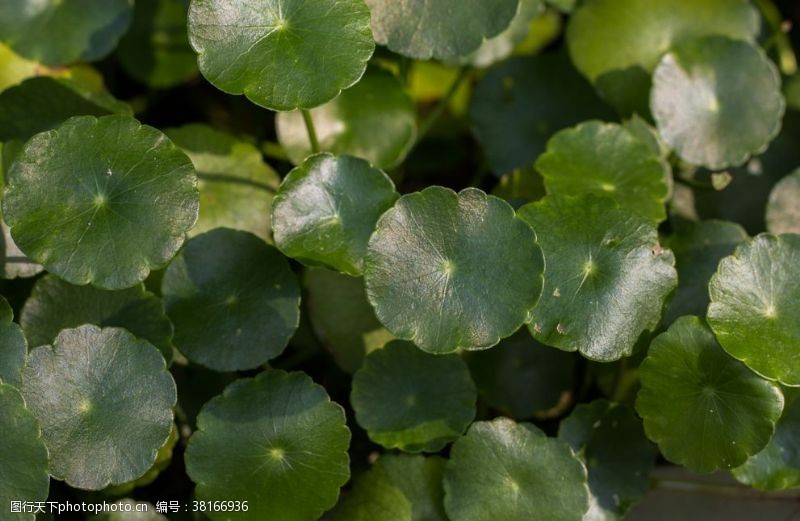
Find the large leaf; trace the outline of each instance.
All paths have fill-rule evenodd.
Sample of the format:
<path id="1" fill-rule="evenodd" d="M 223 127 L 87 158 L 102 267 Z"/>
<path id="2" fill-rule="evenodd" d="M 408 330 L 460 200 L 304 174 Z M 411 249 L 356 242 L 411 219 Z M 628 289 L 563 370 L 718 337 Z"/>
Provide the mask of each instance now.
<path id="1" fill-rule="evenodd" d="M 4 383 L 19 387 L 21 383 L 22 373 L 26 360 L 27 352 L 27 344 L 26 339 L 20 326 L 13 322 L 13 313 L 12 309 L 4 297 L 0 296 L 0 383 Z"/>
<path id="2" fill-rule="evenodd" d="M 67 65 L 78 60 L 95 61 L 107 55 L 113 48 L 130 23 L 133 0 L 104 0 L 100 2 L 89 0 L 42 0 L 38 1 L 24 0 L 4 0 L 0 6 L 0 39 L 8 44 L 21 55 L 49 65 Z"/>
<path id="3" fill-rule="evenodd" d="M 398 196 L 390 178 L 364 160 L 349 156 L 339 157 L 325 153 L 312 156 L 288 174 L 282 183 L 274 201 L 272 215 L 275 242 L 284 254 L 311 265 L 322 265 L 357 277 L 362 272 L 368 241 L 378 219 L 394 203 Z"/>
<path id="4" fill-rule="evenodd" d="M 737 248 L 734 255 L 722 260 L 709 285 L 711 303 L 708 310 L 708 321 L 723 348 L 732 356 L 742 361 L 752 370 L 765 377 L 791 386 L 800 386 L 800 318 L 797 313 L 797 305 L 800 300 L 800 277 L 796 274 L 800 262 L 800 235 L 790 234 L 778 236 L 763 234 Z"/>
<path id="5" fill-rule="evenodd" d="M 186 470 L 197 486 L 196 493 L 199 500 L 217 500 L 228 497 L 248 502 L 249 509 L 245 512 L 207 512 L 211 520 L 263 520 L 304 521 L 318 518 L 336 503 L 340 488 L 349 478 L 349 458 L 347 453 L 350 437 L 342 408 L 330 400 L 324 389 L 302 373 L 287 373 L 276 370 L 268 370 L 251 379 L 238 380 L 226 388 L 224 393 L 206 404 L 198 417 L 198 429 L 190 439 L 186 453 Z"/>
<path id="6" fill-rule="evenodd" d="M 198 207 L 196 177 L 189 159 L 158 131 L 126 116 L 106 116 L 99 119 L 89 116 L 71 118 L 57 129 L 36 135 L 28 142 L 7 173 L 7 186 L 3 202 L 3 215 L 19 248 L 49 271 L 74 284 L 91 284 L 108 289 L 119 289 L 133 286 L 144 279 L 152 268 L 160 267 L 170 260 L 183 242 L 185 233 L 196 222 Z"/>
<path id="7" fill-rule="evenodd" d="M 162 287 L 167 313 L 175 327 L 174 343 L 179 350 L 191 360 L 216 370 L 227 371 L 255 368 L 280 354 L 298 327 L 300 294 L 299 285 L 286 260 L 278 251 L 250 233 L 220 228 L 193 238 L 170 265 L 164 276 Z"/>
<path id="8" fill-rule="evenodd" d="M 74 329 L 62 330 L 52 346 L 42 346 L 31 351 L 24 373 L 22 392 L 29 407 L 41 422 L 43 438 L 50 455 L 50 475 L 76 488 L 99 490 L 111 484 L 121 484 L 140 477 L 153 465 L 158 451 L 169 436 L 173 420 L 173 408 L 176 402 L 176 387 L 161 355 L 155 347 L 120 328 L 101 328 L 91 325 L 84 325 Z"/>
<path id="9" fill-rule="evenodd" d="M 516 217 L 512 208 L 500 199 L 472 187 L 457 194 L 450 190 L 435 186 L 403 197 L 381 217 L 370 240 L 365 265 L 365 279 L 368 297 L 380 321 L 399 338 L 411 340 L 424 350 L 433 353 L 449 353 L 459 348 L 476 349 L 489 347 L 513 333 L 524 321 L 540 295 L 542 284 L 543 258 L 534 233 L 526 223 Z"/>
<path id="10" fill-rule="evenodd" d="M 780 76 L 778 70 L 761 49 L 749 43 L 717 36 L 687 41 L 675 48 L 663 57 L 654 73 L 651 107 L 661 138 L 685 161 L 713 169 L 718 169 L 742 164 L 752 155 L 764 152 L 770 142 L 780 131 L 785 104 L 780 88 Z"/>
<path id="11" fill-rule="evenodd" d="M 393 340 L 383 348 L 368 355 L 360 369 L 355 373 L 352 384 L 351 402 L 359 425 L 366 429 L 371 439 L 387 448 L 397 448 L 410 452 L 436 452 L 461 435 L 475 417 L 476 389 L 465 363 L 458 355 L 437 356 L 422 352 L 409 342 Z"/>
<path id="12" fill-rule="evenodd" d="M 666 298 L 678 286 L 673 254 L 659 245 L 657 231 L 651 223 L 627 210 L 615 206 L 612 199 L 591 195 L 576 197 L 549 195 L 541 201 L 523 206 L 519 211 L 520 217 L 531 225 L 537 233 L 545 256 L 545 282 L 542 298 L 529 319 L 529 327 L 534 337 L 543 343 L 568 351 L 578 350 L 589 359 L 600 361 L 612 361 L 631 354 L 638 338 L 646 331 L 654 329 L 659 323 Z"/>
<path id="13" fill-rule="evenodd" d="M 636 409 L 643 419 L 647 436 L 658 444 L 664 457 L 695 472 L 709 472 L 721 468 L 729 469 L 739 466 L 766 446 L 783 409 L 783 395 L 777 386 L 761 378 L 724 352 L 705 323 L 697 317 L 687 316 L 679 319 L 664 333 L 656 338 L 651 345 L 647 357 L 640 367 L 641 388 L 636 403 Z"/>
<path id="14" fill-rule="evenodd" d="M 538 158 L 535 166 L 543 177 L 547 192 L 552 194 L 579 195 L 587 193 L 605 194 L 612 198 L 621 206 L 629 209 L 653 222 L 658 223 L 666 218 L 665 203 L 668 196 L 671 181 L 669 165 L 647 145 L 621 125 L 592 121 L 558 132 L 547 144 L 547 151 Z"/>
<path id="15" fill-rule="evenodd" d="M 782 179 L 775 185 L 770 194 L 766 212 L 767 229 L 773 234 L 788 233 L 800 233 L 800 168 Z"/>
<path id="16" fill-rule="evenodd" d="M 507 28 L 516 14 L 519 0 L 495 0 L 489 3 L 482 0 L 439 0 L 432 2 L 425 0 L 366 0 L 372 15 L 372 28 L 376 42 L 387 46 L 390 50 L 408 57 L 420 59 L 450 59 L 467 55 L 478 49 L 486 38 L 496 36 Z"/>
<path id="17" fill-rule="evenodd" d="M 415 105 L 397 78 L 386 71 L 375 69 L 367 72 L 360 82 L 332 101 L 310 111 L 321 150 L 340 155 L 350 155 L 364 158 L 379 168 L 392 168 L 404 159 L 414 143 L 417 135 L 416 112 Z M 279 140 L 293 164 L 301 164 L 312 152 L 309 137 L 302 114 L 298 111 L 277 114 L 276 127 Z"/>
<path id="18" fill-rule="evenodd" d="M 190 6 L 188 18 L 190 43 L 197 53 L 200 72 L 216 87 L 230 94 L 244 94 L 254 103 L 273 110 L 309 109 L 329 101 L 360 79 L 374 50 L 369 12 L 363 0 L 193 0 Z"/>
<path id="19" fill-rule="evenodd" d="M 519 424 L 505 418 L 499 418 L 490 422 L 484 421 L 474 423 L 465 436 L 454 444 L 445 472 L 445 507 L 450 518 L 462 521 L 580 521 L 589 507 L 586 469 L 564 441 L 547 437 L 533 425 Z"/>

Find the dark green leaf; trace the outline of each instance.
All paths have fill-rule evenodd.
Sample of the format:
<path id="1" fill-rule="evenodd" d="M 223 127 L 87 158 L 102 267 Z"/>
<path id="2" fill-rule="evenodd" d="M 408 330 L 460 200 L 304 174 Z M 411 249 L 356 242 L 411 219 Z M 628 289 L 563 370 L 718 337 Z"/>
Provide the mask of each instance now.
<path id="1" fill-rule="evenodd" d="M 773 234 L 788 233 L 800 233 L 800 168 L 777 183 L 770 194 L 766 212 L 767 229 Z"/>
<path id="2" fill-rule="evenodd" d="M 0 383 L 5 383 L 19 388 L 21 383 L 22 371 L 26 362 L 27 348 L 26 339 L 20 326 L 13 322 L 13 311 L 4 297 L 0 296 Z"/>

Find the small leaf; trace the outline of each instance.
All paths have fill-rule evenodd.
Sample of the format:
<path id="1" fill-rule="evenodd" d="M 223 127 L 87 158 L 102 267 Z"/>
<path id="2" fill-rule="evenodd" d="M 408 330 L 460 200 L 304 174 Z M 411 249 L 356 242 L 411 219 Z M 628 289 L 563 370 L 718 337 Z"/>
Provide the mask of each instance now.
<path id="1" fill-rule="evenodd" d="M 445 471 L 444 483 L 445 493 L 445 508 L 450 518 L 462 521 L 486 521 L 490 520 L 519 521 L 545 520 L 550 521 L 580 521 L 589 507 L 586 469 L 564 441 L 547 437 L 533 425 L 516 423 L 505 418 L 498 418 L 493 421 L 475 422 L 466 434 L 454 444 Z"/>
<path id="2" fill-rule="evenodd" d="M 519 0 L 495 0 L 491 3 L 480 0 L 438 0 L 432 3 L 425 0 L 365 0 L 371 12 L 372 28 L 376 42 L 387 47 L 392 51 L 407 57 L 426 60 L 431 58 L 440 59 L 451 59 L 467 55 L 477 50 L 485 39 L 496 36 L 508 28 L 517 11 Z"/>
<path id="3" fill-rule="evenodd" d="M 688 41 L 665 55 L 654 72 L 651 108 L 661 137 L 684 161 L 714 169 L 741 165 L 752 155 L 764 152 L 770 141 L 778 135 L 785 107 L 780 88 L 780 76 L 778 70 L 761 49 L 750 43 L 717 36 Z"/>
<path id="4" fill-rule="evenodd" d="M 375 69 L 367 72 L 360 82 L 332 101 L 310 111 L 321 150 L 340 155 L 350 155 L 364 158 L 379 168 L 387 169 L 394 167 L 403 161 L 413 145 L 417 137 L 416 109 L 414 103 L 396 77 L 386 71 Z M 296 111 L 277 114 L 276 119 L 276 128 L 279 140 L 291 161 L 297 165 L 302 163 L 312 152 L 307 130 L 301 112 Z"/>
<path id="5" fill-rule="evenodd" d="M 767 229 L 773 234 L 790 233 L 800 234 L 800 168 L 782 179 L 775 185 L 770 194 L 766 212 Z"/>
<path id="6" fill-rule="evenodd" d="M 500 199 L 471 187 L 457 194 L 450 190 L 435 186 L 402 197 L 380 219 L 369 243 L 365 266 L 365 279 L 368 297 L 375 309 L 378 318 L 396 337 L 412 341 L 425 351 L 438 354 L 453 352 L 458 348 L 477 349 L 490 347 L 519 328 L 541 293 L 543 260 L 535 235 L 528 225 L 516 217 L 512 208 Z M 503 259 L 503 266 L 498 265 L 498 259 Z"/>
<path id="7" fill-rule="evenodd" d="M 197 53 L 200 72 L 216 87 L 229 94 L 245 94 L 249 100 L 268 109 L 277 110 L 309 109 L 332 100 L 343 90 L 359 81 L 374 50 L 374 44 L 370 28 L 370 14 L 363 0 L 194 0 L 190 6 L 188 17 L 190 43 Z"/>
<path id="8" fill-rule="evenodd" d="M 349 156 L 338 157 L 325 153 L 311 156 L 300 166 L 291 171 L 283 181 L 273 203 L 273 226 L 276 245 L 286 255 L 310 265 L 322 265 L 356 277 L 361 274 L 368 241 L 378 219 L 394 202 L 398 197 L 390 177 L 361 159 Z"/>
<path id="9" fill-rule="evenodd" d="M 652 223 L 624 209 L 616 207 L 611 199 L 590 194 L 578 197 L 549 195 L 540 202 L 527 204 L 519 210 L 519 215 L 537 231 L 545 257 L 545 283 L 541 298 L 529 321 L 529 328 L 536 339 L 546 344 L 568 351 L 578 351 L 589 359 L 608 362 L 630 355 L 640 335 L 655 328 L 659 323 L 666 298 L 677 285 L 673 254 L 659 245 L 657 232 Z"/>
<path id="10" fill-rule="evenodd" d="M 120 328 L 101 328 L 91 325 L 83 325 L 78 328 L 63 330 L 56 339 L 53 346 L 42 346 L 31 351 L 24 373 L 22 392 L 29 407 L 41 422 L 44 441 L 50 456 L 50 475 L 76 488 L 99 490 L 111 484 L 120 484 L 138 478 L 154 464 L 158 450 L 168 438 L 173 422 L 173 408 L 176 402 L 176 387 L 161 355 L 155 347 Z"/>
<path id="11" fill-rule="evenodd" d="M 99 119 L 89 116 L 71 118 L 58 129 L 38 134 L 28 142 L 7 173 L 7 186 L 3 202 L 3 215 L 19 248 L 46 269 L 71 283 L 80 285 L 90 283 L 101 288 L 116 289 L 131 287 L 144 280 L 152 268 L 161 267 L 169 261 L 184 241 L 184 234 L 196 222 L 198 202 L 195 174 L 189 159 L 158 131 L 126 116 L 106 116 Z"/>
<path id="12" fill-rule="evenodd" d="M 559 132 L 548 141 L 547 151 L 536 160 L 536 168 L 543 177 L 547 192 L 552 194 L 577 195 L 588 193 L 604 194 L 612 198 L 621 206 L 629 209 L 655 223 L 666 219 L 665 202 L 668 196 L 671 175 L 668 163 L 653 152 L 650 147 L 619 124 L 591 121 Z"/>
<path id="13" fill-rule="evenodd" d="M 51 275 L 47 275 L 37 281 L 21 312 L 20 323 L 31 346 L 51 344 L 62 330 L 89 323 L 101 327 L 120 327 L 157 347 L 169 365 L 173 355 L 172 337 L 173 329 L 159 298 L 144 289 L 142 284 L 121 291 L 109 291 L 86 286 L 74 286 Z"/>
<path id="14" fill-rule="evenodd" d="M 0 295 L 0 383 L 5 383 L 17 387 L 21 385 L 22 371 L 26 362 L 27 350 L 27 344 L 26 339 L 20 326 L 13 322 L 13 310 L 5 298 Z"/>
<path id="15" fill-rule="evenodd" d="M 216 500 L 229 497 L 248 502 L 248 512 L 207 512 L 211 520 L 277 520 L 296 521 L 317 519 L 336 503 L 340 488 L 349 478 L 349 458 L 347 453 L 350 437 L 342 408 L 330 400 L 323 387 L 315 384 L 306 374 L 269 370 L 253 378 L 238 380 L 226 388 L 224 393 L 206 404 L 198 417 L 198 428 L 189 441 L 186 453 L 186 469 L 191 479 L 197 484 L 196 493 L 199 500 Z"/>
<path id="16" fill-rule="evenodd" d="M 643 419 L 647 436 L 658 444 L 664 457 L 674 463 L 682 465 L 695 472 L 709 472 L 722 468 L 730 469 L 741 465 L 747 458 L 763 449 L 772 435 L 783 408 L 783 396 L 777 386 L 761 378 L 724 352 L 705 323 L 697 317 L 687 316 L 679 319 L 664 333 L 653 340 L 647 357 L 640 367 L 641 388 L 636 403 L 636 409 Z"/>
<path id="17" fill-rule="evenodd" d="M 476 390 L 465 362 L 457 355 L 436 356 L 422 352 L 409 342 L 393 341 L 368 356 L 353 378 L 351 400 L 358 423 L 367 431 L 371 440 L 387 448 L 397 448 L 410 452 L 436 452 L 460 436 L 475 417 Z"/>
<path id="18" fill-rule="evenodd" d="M 300 294 L 299 285 L 286 260 L 278 251 L 250 233 L 220 228 L 192 238 L 168 268 L 161 285 L 167 312 L 175 327 L 174 344 L 190 360 L 219 371 L 253 369 L 280 355 L 298 326 Z"/>
<path id="19" fill-rule="evenodd" d="M 733 357 L 740 360 L 751 369 L 766 378 L 792 386 L 800 386 L 800 322 L 796 307 L 800 299 L 800 279 L 797 275 L 797 268 L 800 261 L 800 235 L 788 234 L 778 236 L 763 234 L 737 248 L 733 255 L 722 260 L 709 285 L 711 303 L 708 310 L 708 321 L 722 347 Z"/>

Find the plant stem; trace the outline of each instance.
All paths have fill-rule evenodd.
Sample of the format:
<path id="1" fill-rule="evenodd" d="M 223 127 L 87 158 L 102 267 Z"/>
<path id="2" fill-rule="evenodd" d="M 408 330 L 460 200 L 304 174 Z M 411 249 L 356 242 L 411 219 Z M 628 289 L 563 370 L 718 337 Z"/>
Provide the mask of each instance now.
<path id="1" fill-rule="evenodd" d="M 309 110 L 304 109 L 300 112 L 302 112 L 303 119 L 307 130 L 312 152 L 315 154 L 320 152 L 320 145 L 317 136 L 315 128 L 314 123 Z"/>
<path id="2" fill-rule="evenodd" d="M 677 175 L 673 178 L 675 182 L 689 187 L 693 189 L 701 190 L 706 191 L 718 191 L 711 184 L 705 183 L 693 179 L 685 178 Z"/>
<path id="3" fill-rule="evenodd" d="M 420 123 L 418 131 L 417 142 L 421 141 L 444 112 L 463 81 L 468 77 L 471 70 L 469 66 L 463 66 L 459 71 L 457 76 L 451 84 L 445 94 L 427 117 L 427 118 Z"/>
<path id="4" fill-rule="evenodd" d="M 261 143 L 261 150 L 267 157 L 283 161 L 290 161 L 286 153 L 281 145 L 277 143 L 269 141 Z"/>
<path id="5" fill-rule="evenodd" d="M 399 78 L 401 82 L 404 86 L 408 86 L 408 81 L 410 64 L 409 60 L 406 56 L 401 56 L 399 63 Z"/>
<path id="6" fill-rule="evenodd" d="M 664 490 L 704 495 L 708 494 L 735 497 L 743 499 L 798 502 L 800 499 L 796 496 L 779 495 L 772 493 L 763 492 L 737 483 L 713 483 L 697 480 L 673 478 L 651 478 L 651 489 L 656 490 Z"/>
<path id="7" fill-rule="evenodd" d="M 797 59 L 787 32 L 781 13 L 772 0 L 755 0 L 755 3 L 762 14 L 772 33 L 764 44 L 765 50 L 774 46 L 778 57 L 778 62 L 783 73 L 788 76 L 795 74 L 798 69 Z"/>

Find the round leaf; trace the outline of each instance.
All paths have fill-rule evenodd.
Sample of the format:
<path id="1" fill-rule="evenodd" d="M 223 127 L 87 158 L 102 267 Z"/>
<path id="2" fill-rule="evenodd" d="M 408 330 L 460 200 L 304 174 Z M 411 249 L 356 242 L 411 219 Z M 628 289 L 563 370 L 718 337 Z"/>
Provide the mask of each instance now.
<path id="1" fill-rule="evenodd" d="M 423 191 L 403 196 L 380 219 L 369 243 L 365 266 L 365 279 L 368 297 L 375 309 L 378 319 L 397 337 L 412 341 L 425 351 L 436 353 L 449 353 L 459 348 L 476 349 L 490 347 L 519 328 L 538 299 L 542 286 L 543 259 L 533 231 L 514 212 L 508 204 L 477 189 L 468 188 L 458 194 L 442 187 L 429 187 Z M 498 266 L 497 259 L 503 259 L 503 266 Z"/>
<path id="2" fill-rule="evenodd" d="M 591 121 L 557 133 L 548 143 L 547 150 L 536 162 L 536 168 L 543 177 L 547 192 L 552 194 L 579 195 L 586 193 L 606 194 L 620 205 L 656 223 L 666 219 L 665 202 L 669 194 L 670 170 L 668 164 L 652 151 L 650 147 L 619 124 Z"/>
<path id="3" fill-rule="evenodd" d="M 772 189 L 766 211 L 766 217 L 767 229 L 773 234 L 788 233 L 800 233 L 800 168 L 794 172 L 780 180 Z"/>
<path id="4" fill-rule="evenodd" d="M 390 178 L 364 160 L 349 156 L 337 157 L 326 153 L 312 156 L 288 174 L 275 197 L 272 216 L 275 242 L 284 254 L 311 265 L 323 265 L 354 276 L 361 275 L 368 241 L 378 219 L 398 198 Z"/>
<path id="5" fill-rule="evenodd" d="M 577 351 L 595 361 L 612 361 L 631 354 L 640 335 L 655 328 L 659 322 L 666 298 L 678 286 L 673 254 L 659 245 L 657 231 L 651 223 L 627 210 L 616 207 L 610 199 L 593 195 L 575 197 L 550 195 L 539 202 L 527 204 L 519 210 L 519 215 L 537 231 L 545 259 L 545 282 L 542 296 L 529 321 L 529 327 L 534 337 L 545 344 L 568 351 Z"/>
<path id="6" fill-rule="evenodd" d="M 173 422 L 173 408 L 176 402 L 176 387 L 161 355 L 152 345 L 119 328 L 101 328 L 91 325 L 83 325 L 78 328 L 63 330 L 56 339 L 53 346 L 42 346 L 31 351 L 24 373 L 22 392 L 29 407 L 41 422 L 44 441 L 50 456 L 50 475 L 76 488 L 99 490 L 111 484 L 120 484 L 138 478 L 153 465 L 158 451 L 168 438 Z"/>
<path id="7" fill-rule="evenodd" d="M 498 35 L 508 27 L 517 12 L 519 0 L 495 0 L 491 3 L 480 0 L 439 0 L 432 2 L 425 0 L 366 0 L 372 15 L 372 28 L 376 42 L 387 47 L 392 51 L 411 58 L 422 59 L 450 59 L 467 55 L 478 49 L 485 39 Z"/>
<path id="8" fill-rule="evenodd" d="M 121 291 L 109 291 L 86 286 L 74 286 L 51 275 L 47 275 L 37 281 L 21 312 L 20 322 L 27 338 L 32 346 L 51 344 L 62 330 L 88 324 L 104 327 L 121 327 L 157 347 L 168 363 L 173 359 L 172 325 L 166 316 L 160 299 L 145 290 L 142 284 Z"/>
<path id="9" fill-rule="evenodd" d="M 36 135 L 26 145 L 7 174 L 7 186 L 3 203 L 3 214 L 20 249 L 51 272 L 72 283 L 80 285 L 88 283 L 107 289 L 122 289 L 143 281 L 152 268 L 162 266 L 169 261 L 184 241 L 184 234 L 197 220 L 198 202 L 195 175 L 190 160 L 157 130 L 140 124 L 128 116 L 107 116 L 97 119 L 89 115 L 70 119 L 57 129 Z"/>
<path id="10" fill-rule="evenodd" d="M 767 378 L 779 381 L 787 385 L 800 386 L 800 318 L 797 314 L 797 304 L 800 300 L 800 279 L 797 275 L 797 268 L 800 261 L 800 235 L 789 234 L 778 236 L 764 234 L 740 246 L 733 255 L 722 260 L 709 285 L 711 303 L 708 310 L 708 321 L 722 347 L 732 356 L 744 362 L 750 369 Z"/>
<path id="11" fill-rule="evenodd" d="M 94 61 L 104 57 L 115 47 L 119 38 L 127 29 L 131 18 L 133 0 L 105 0 L 99 3 L 88 0 L 67 1 L 59 0 L 4 0 L 0 6 L 0 40 L 6 42 L 19 54 L 49 65 L 67 65 L 78 60 Z"/>
<path id="12" fill-rule="evenodd" d="M 640 369 L 641 387 L 636 404 L 637 411 L 643 419 L 647 436 L 658 444 L 664 457 L 695 472 L 709 472 L 721 468 L 733 468 L 743 464 L 748 457 L 760 451 L 768 443 L 783 407 L 783 396 L 777 386 L 763 379 L 729 356 L 721 349 L 710 329 L 699 318 L 689 316 L 678 319 L 667 332 L 655 338 Z"/>
<path id="13" fill-rule="evenodd" d="M 276 519 L 294 521 L 317 519 L 336 503 L 340 488 L 349 478 L 349 458 L 347 453 L 350 437 L 342 408 L 330 400 L 324 389 L 304 374 L 269 370 L 251 379 L 238 380 L 226 388 L 224 393 L 206 404 L 198 417 L 198 429 L 189 441 L 186 453 L 186 470 L 197 486 L 196 493 L 199 500 L 218 500 L 222 498 L 234 498 L 250 503 L 248 512 L 208 512 L 212 520 L 257 520 Z"/>
<path id="14" fill-rule="evenodd" d="M 197 53 L 200 72 L 216 87 L 229 94 L 244 94 L 254 103 L 273 110 L 309 109 L 329 101 L 360 79 L 375 48 L 370 28 L 370 14 L 363 0 L 193 0 L 190 6 L 188 17 L 190 43 Z"/>
<path id="15" fill-rule="evenodd" d="M 0 383 L 4 383 L 19 387 L 21 383 L 22 371 L 26 362 L 27 348 L 26 339 L 20 326 L 13 322 L 13 311 L 6 299 L 0 296 Z"/>
<path id="16" fill-rule="evenodd" d="M 457 355 L 436 356 L 422 352 L 409 342 L 393 341 L 368 356 L 353 378 L 351 400 L 358 422 L 368 433 L 371 440 L 387 448 L 397 448 L 411 452 L 436 452 L 461 435 L 475 416 L 476 390 L 465 362 Z"/>
<path id="17" fill-rule="evenodd" d="M 191 239 L 169 267 L 164 276 L 162 287 L 167 313 L 175 327 L 174 345 L 190 360 L 219 371 L 229 371 L 255 368 L 280 354 L 298 327 L 300 294 L 299 285 L 286 260 L 279 252 L 252 234 L 223 228 L 214 230 Z"/>
<path id="18" fill-rule="evenodd" d="M 33 521 L 38 517 L 31 512 L 13 513 L 11 507 L 11 501 L 24 501 L 31 502 L 45 501 L 48 496 L 49 485 L 48 464 L 48 453 L 42 440 L 39 424 L 35 417 L 26 407 L 23 398 L 15 388 L 9 385 L 0 383 L 0 423 L 3 427 L 3 441 L 0 445 L 0 503 L 3 509 L 3 519 L 9 521 Z"/>
<path id="19" fill-rule="evenodd" d="M 683 43 L 665 55 L 654 72 L 651 108 L 661 137 L 684 161 L 714 169 L 743 164 L 750 156 L 765 151 L 770 141 L 779 134 L 785 104 L 780 87 L 780 76 L 778 70 L 760 49 L 749 43 L 721 37 L 709 37 Z"/>
<path id="20" fill-rule="evenodd" d="M 396 77 L 387 72 L 376 69 L 368 72 L 359 83 L 332 101 L 310 111 L 321 150 L 340 155 L 350 155 L 363 158 L 380 168 L 388 169 L 397 165 L 406 157 L 416 139 L 416 110 L 415 105 Z M 302 114 L 298 111 L 277 114 L 276 121 L 278 138 L 289 158 L 295 164 L 301 164 L 312 152 L 308 134 Z"/>
<path id="21" fill-rule="evenodd" d="M 445 508 L 450 518 L 462 521 L 580 521 L 589 507 L 586 469 L 564 441 L 547 437 L 538 429 L 503 418 L 473 423 L 465 436 L 454 444 L 444 473 Z"/>

